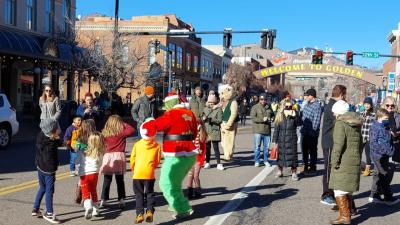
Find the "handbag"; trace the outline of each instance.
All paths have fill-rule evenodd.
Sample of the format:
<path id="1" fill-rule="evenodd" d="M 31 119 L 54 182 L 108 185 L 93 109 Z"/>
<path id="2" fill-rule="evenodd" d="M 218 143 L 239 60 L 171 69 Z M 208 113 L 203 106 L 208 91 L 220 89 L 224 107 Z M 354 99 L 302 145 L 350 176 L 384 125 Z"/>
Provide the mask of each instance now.
<path id="1" fill-rule="evenodd" d="M 75 203 L 77 204 L 81 204 L 82 200 L 82 192 L 80 184 L 77 184 L 75 195 Z"/>
<path id="2" fill-rule="evenodd" d="M 275 143 L 271 143 L 270 146 L 269 152 L 269 156 L 268 160 L 272 161 L 276 161 L 278 158 L 278 145 Z"/>

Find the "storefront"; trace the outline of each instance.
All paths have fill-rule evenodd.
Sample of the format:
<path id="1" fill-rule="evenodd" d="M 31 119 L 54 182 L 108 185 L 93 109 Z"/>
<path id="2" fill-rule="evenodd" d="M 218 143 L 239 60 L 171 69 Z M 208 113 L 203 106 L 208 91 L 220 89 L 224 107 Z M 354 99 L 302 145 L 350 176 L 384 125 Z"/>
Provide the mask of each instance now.
<path id="1" fill-rule="evenodd" d="M 67 97 L 62 87 L 67 78 L 67 72 L 71 60 L 70 53 L 66 53 L 64 49 L 66 45 L 61 45 L 55 40 L 40 36 L 36 36 L 26 33 L 0 27 L 0 88 L 1 92 L 5 93 L 9 99 L 11 104 L 17 111 L 18 115 L 29 115 L 38 110 L 38 100 L 42 93 L 42 87 L 45 85 L 51 85 L 56 94 L 62 99 L 66 99 Z"/>

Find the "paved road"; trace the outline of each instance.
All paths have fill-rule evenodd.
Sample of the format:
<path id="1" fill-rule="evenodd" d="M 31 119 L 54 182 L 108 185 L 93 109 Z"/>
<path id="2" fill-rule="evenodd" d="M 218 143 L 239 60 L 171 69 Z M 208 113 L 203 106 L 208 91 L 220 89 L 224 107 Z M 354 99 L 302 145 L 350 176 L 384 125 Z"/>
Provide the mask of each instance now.
<path id="1" fill-rule="evenodd" d="M 330 211 L 328 207 L 319 204 L 321 188 L 321 171 L 317 176 L 304 178 L 297 182 L 291 181 L 289 175 L 278 179 L 274 177 L 275 167 L 266 167 L 254 168 L 253 163 L 251 126 L 240 127 L 236 143 L 236 160 L 230 163 L 224 164 L 227 170 L 223 171 L 216 170 L 215 163 L 211 169 L 202 171 L 201 180 L 204 191 L 204 198 L 192 201 L 195 212 L 192 218 L 184 221 L 173 221 L 170 212 L 156 182 L 157 200 L 155 224 L 205 224 L 209 225 L 228 224 L 326 224 L 338 214 Z M 42 219 L 32 218 L 30 214 L 36 189 L 36 173 L 33 163 L 34 152 L 32 143 L 28 141 L 20 141 L 12 144 L 11 148 L 0 152 L 0 225 L 11 224 L 45 224 Z M 72 202 L 78 177 L 68 177 L 67 152 L 62 148 L 59 152 L 62 164 L 56 184 L 54 203 L 55 212 L 64 223 L 73 224 L 94 224 L 83 219 L 83 208 Z M 356 203 L 361 213 L 354 218 L 354 224 L 381 224 L 390 225 L 399 224 L 400 218 L 400 205 L 390 207 L 367 204 L 367 199 L 371 182 L 371 177 L 361 179 L 361 190 L 355 195 Z M 100 210 L 103 216 L 95 219 L 97 224 L 133 224 L 135 216 L 134 206 L 135 202 L 132 188 L 131 173 L 127 172 L 125 179 L 125 184 L 127 192 L 127 208 L 122 211 L 118 209 L 116 199 L 116 184 L 112 185 L 111 197 L 113 201 L 112 207 Z M 400 176 L 396 173 L 393 183 L 395 193 L 400 192 Z M 126 152 L 130 152 L 134 139 L 129 139 Z M 102 183 L 102 177 L 98 183 L 99 196 Z"/>

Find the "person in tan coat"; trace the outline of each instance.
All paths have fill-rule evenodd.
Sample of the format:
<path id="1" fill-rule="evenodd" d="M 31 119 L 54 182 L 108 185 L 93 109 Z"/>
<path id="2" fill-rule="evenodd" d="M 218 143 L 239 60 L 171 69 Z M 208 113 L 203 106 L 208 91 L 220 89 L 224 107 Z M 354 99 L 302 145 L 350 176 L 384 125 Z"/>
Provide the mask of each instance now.
<path id="1" fill-rule="evenodd" d="M 238 114 L 238 104 L 234 96 L 234 92 L 233 88 L 229 85 L 223 85 L 220 89 L 220 95 L 222 102 L 223 117 L 223 121 L 221 125 L 221 145 L 223 149 L 224 153 L 224 160 L 228 161 L 232 160 L 233 155 L 234 151 L 234 146 L 236 133 Z"/>

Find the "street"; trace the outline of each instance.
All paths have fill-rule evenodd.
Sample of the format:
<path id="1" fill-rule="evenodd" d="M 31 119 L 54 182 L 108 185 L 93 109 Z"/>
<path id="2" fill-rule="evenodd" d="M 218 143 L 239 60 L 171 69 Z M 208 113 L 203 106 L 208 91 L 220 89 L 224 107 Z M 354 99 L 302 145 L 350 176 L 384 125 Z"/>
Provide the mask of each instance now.
<path id="1" fill-rule="evenodd" d="M 322 173 L 322 161 L 319 161 L 317 176 L 311 177 L 300 176 L 300 181 L 291 181 L 289 170 L 285 170 L 284 178 L 275 178 L 276 167 L 254 167 L 253 156 L 253 140 L 251 125 L 239 126 L 235 149 L 235 161 L 224 164 L 226 171 L 218 171 L 212 158 L 212 169 L 201 170 L 201 179 L 203 190 L 203 198 L 191 201 L 195 213 L 188 219 L 174 222 L 156 181 L 156 208 L 154 224 L 204 224 L 209 225 L 262 224 L 328 224 L 329 220 L 337 217 L 337 213 L 330 210 L 328 206 L 322 205 L 320 201 Z M 9 149 L 0 151 L 0 225 L 19 224 L 46 224 L 43 219 L 30 216 L 37 187 L 36 181 L 37 177 L 34 162 L 34 146 L 32 142 L 19 140 L 12 143 Z M 59 152 L 61 166 L 59 167 L 54 197 L 54 206 L 55 212 L 62 223 L 73 224 L 133 224 L 135 217 L 135 199 L 132 188 L 131 174 L 129 170 L 125 176 L 125 185 L 127 193 L 127 207 L 123 210 L 118 209 L 116 198 L 116 186 L 114 181 L 111 190 L 112 205 L 108 208 L 101 209 L 101 217 L 88 221 L 83 218 L 84 208 L 73 202 L 78 177 L 70 177 L 68 171 L 68 155 L 64 147 Z M 372 180 L 372 177 L 361 177 L 360 192 L 355 193 L 355 201 L 359 211 L 358 215 L 353 218 L 352 224 L 387 225 L 397 225 L 400 220 L 400 204 L 393 206 L 373 205 L 367 201 Z M 396 172 L 391 186 L 396 197 L 400 191 L 400 175 Z M 129 156 L 134 139 L 129 139 L 126 151 Z M 97 190 L 100 197 L 103 178 L 100 176 Z M 155 177 L 159 178 L 159 169 Z M 321 151 L 318 157 L 322 157 Z"/>

